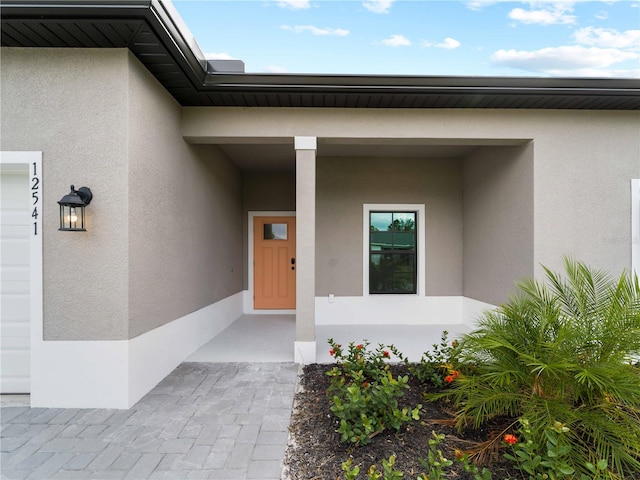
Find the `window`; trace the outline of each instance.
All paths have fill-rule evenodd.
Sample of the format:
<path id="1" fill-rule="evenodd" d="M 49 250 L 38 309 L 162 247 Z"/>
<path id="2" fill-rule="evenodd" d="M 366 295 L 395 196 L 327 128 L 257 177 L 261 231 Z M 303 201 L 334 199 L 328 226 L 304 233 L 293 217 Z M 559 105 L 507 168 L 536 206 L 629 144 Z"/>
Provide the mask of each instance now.
<path id="1" fill-rule="evenodd" d="M 369 294 L 416 294 L 417 288 L 417 211 L 369 211 Z"/>
<path id="2" fill-rule="evenodd" d="M 274 223 L 272 224 L 264 223 L 263 240 L 287 240 L 287 223 Z"/>

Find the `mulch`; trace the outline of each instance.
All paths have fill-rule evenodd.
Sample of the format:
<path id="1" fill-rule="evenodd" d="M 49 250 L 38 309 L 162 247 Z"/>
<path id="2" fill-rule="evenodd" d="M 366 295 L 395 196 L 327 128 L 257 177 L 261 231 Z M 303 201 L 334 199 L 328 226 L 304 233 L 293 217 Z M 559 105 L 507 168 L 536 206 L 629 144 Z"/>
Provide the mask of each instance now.
<path id="1" fill-rule="evenodd" d="M 447 437 L 439 446 L 447 459 L 453 460 L 455 449 L 468 450 L 481 441 L 488 439 L 492 433 L 490 429 L 460 432 L 450 425 L 451 415 L 444 404 L 424 401 L 425 387 L 414 377 L 410 376 L 410 387 L 401 399 L 401 406 L 414 407 L 419 404 L 423 405 L 420 421 L 414 421 L 402 427 L 400 431 L 388 430 L 376 435 L 368 445 L 358 446 L 341 442 L 337 431 L 338 423 L 330 408 L 330 400 L 326 394 L 331 378 L 325 374 L 333 365 L 312 364 L 304 367 L 300 384 L 300 391 L 296 393 L 290 427 L 290 443 L 285 456 L 285 468 L 291 480 L 335 480 L 343 477 L 342 464 L 351 457 L 353 465 L 360 466 L 360 478 L 365 478 L 369 467 L 374 464 L 382 471 L 382 460 L 396 455 L 395 468 L 403 472 L 405 479 L 414 479 L 426 470 L 419 461 L 428 459 L 429 447 L 428 442 L 434 431 Z M 509 478 L 520 478 L 520 473 L 512 468 L 499 454 L 488 466 L 492 472 L 494 480 Z M 448 470 L 447 478 L 459 480 L 473 480 L 473 475 L 464 471 L 460 462 L 455 462 Z M 406 373 L 406 365 L 393 365 L 394 375 Z"/>

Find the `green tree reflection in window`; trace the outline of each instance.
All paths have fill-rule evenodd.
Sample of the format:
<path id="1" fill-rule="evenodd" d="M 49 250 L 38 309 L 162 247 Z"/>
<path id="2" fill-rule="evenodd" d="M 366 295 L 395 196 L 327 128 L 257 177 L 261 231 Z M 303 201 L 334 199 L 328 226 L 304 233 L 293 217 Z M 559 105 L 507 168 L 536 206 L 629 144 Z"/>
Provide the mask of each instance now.
<path id="1" fill-rule="evenodd" d="M 369 274 L 369 293 L 374 294 L 416 294 L 417 265 L 416 244 L 417 235 L 416 212 L 393 212 L 371 211 L 370 218 L 369 259 L 370 263 Z"/>

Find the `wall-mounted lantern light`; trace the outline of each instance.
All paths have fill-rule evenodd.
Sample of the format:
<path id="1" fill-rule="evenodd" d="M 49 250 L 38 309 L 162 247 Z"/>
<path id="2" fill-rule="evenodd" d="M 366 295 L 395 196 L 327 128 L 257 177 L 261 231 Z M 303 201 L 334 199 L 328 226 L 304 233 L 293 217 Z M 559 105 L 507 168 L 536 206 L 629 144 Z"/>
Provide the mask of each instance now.
<path id="1" fill-rule="evenodd" d="M 92 193 L 90 189 L 86 187 L 82 187 L 76 190 L 72 184 L 70 193 L 66 195 L 58 202 L 60 206 L 60 226 L 59 230 L 64 231 L 86 231 L 85 224 L 85 206 L 89 205 L 92 199 Z"/>

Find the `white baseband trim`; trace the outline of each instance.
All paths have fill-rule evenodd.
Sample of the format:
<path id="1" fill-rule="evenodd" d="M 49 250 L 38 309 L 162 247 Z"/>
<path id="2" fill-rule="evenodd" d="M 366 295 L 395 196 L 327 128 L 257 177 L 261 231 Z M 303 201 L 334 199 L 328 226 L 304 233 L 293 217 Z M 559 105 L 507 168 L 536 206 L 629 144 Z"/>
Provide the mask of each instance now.
<path id="1" fill-rule="evenodd" d="M 129 345 L 129 405 L 133 405 L 190 355 L 229 326 L 242 315 L 242 291 L 222 300 L 130 340 Z"/>
<path id="2" fill-rule="evenodd" d="M 467 297 L 463 297 L 463 323 L 467 325 L 475 325 L 477 321 L 485 311 L 494 310 L 497 306 L 487 303 L 483 302 Z"/>
<path id="3" fill-rule="evenodd" d="M 302 342 L 296 341 L 294 344 L 294 363 L 305 365 L 309 364 L 316 363 L 316 341 L 310 341 Z"/>
<path id="4" fill-rule="evenodd" d="M 316 325 L 418 325 L 441 324 L 455 324 L 463 322 L 463 296 L 446 296 L 430 297 L 406 295 L 371 295 L 358 297 L 316 297 Z"/>
<path id="5" fill-rule="evenodd" d="M 130 340 L 110 341 L 43 341 L 32 337 L 32 376 L 31 407 L 78 408 L 129 408 L 186 358 L 242 315 L 242 291 L 229 297 Z"/>
<path id="6" fill-rule="evenodd" d="M 30 403 L 32 407 L 59 408 L 128 408 L 128 341 L 43 341 L 41 336 L 36 342 L 32 336 L 32 370 Z"/>

